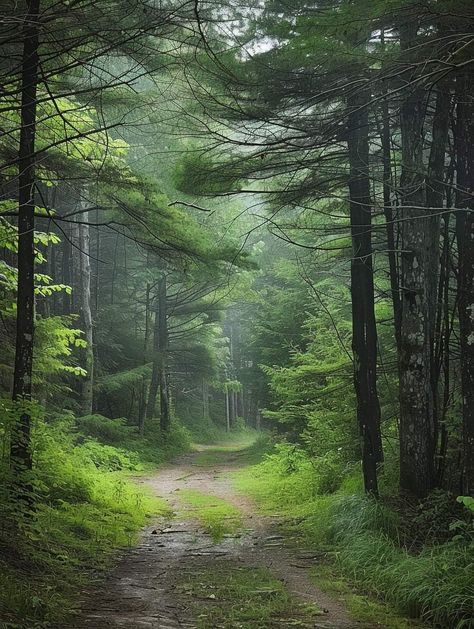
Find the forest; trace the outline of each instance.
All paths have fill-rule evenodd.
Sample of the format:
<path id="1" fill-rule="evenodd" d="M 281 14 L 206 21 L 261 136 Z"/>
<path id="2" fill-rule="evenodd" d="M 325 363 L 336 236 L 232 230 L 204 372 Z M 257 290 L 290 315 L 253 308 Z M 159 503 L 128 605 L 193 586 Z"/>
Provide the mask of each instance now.
<path id="1" fill-rule="evenodd" d="M 0 39 L 0 629 L 130 628 L 271 629 L 298 627 L 349 629 L 474 628 L 474 3 L 469 0 L 1 0 Z"/>

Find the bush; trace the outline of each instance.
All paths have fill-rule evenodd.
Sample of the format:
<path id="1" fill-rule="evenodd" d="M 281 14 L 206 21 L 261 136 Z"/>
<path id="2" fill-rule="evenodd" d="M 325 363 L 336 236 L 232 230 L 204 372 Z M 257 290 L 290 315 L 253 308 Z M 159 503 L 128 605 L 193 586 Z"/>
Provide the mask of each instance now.
<path id="1" fill-rule="evenodd" d="M 119 418 L 111 419 L 99 414 L 93 414 L 77 418 L 77 425 L 80 432 L 87 437 L 96 439 L 107 444 L 120 444 L 125 442 L 137 435 L 137 428 L 135 427 L 126 425 L 127 420 L 124 418 Z"/>
<path id="2" fill-rule="evenodd" d="M 79 457 L 84 461 L 94 464 L 96 468 L 112 471 L 125 470 L 136 471 L 142 469 L 139 454 L 136 452 L 101 444 L 93 440 L 89 440 L 76 447 L 76 451 Z"/>
<path id="3" fill-rule="evenodd" d="M 401 547 L 392 538 L 397 519 L 393 512 L 369 499 L 361 497 L 355 498 L 351 497 L 340 500 L 334 505 L 332 519 L 338 549 L 337 560 L 344 573 L 359 584 L 393 604 L 403 613 L 426 620 L 442 627 L 470 627 L 474 621 L 474 563 L 473 558 L 474 544 L 463 541 L 452 541 L 432 547 L 426 546 L 418 553 L 414 554 Z"/>

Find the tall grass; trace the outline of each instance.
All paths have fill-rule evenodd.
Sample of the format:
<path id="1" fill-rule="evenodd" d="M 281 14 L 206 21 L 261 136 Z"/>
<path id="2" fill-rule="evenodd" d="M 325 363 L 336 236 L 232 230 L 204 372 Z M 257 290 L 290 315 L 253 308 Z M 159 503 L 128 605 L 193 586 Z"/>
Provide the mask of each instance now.
<path id="1" fill-rule="evenodd" d="M 264 510 L 277 511 L 286 517 L 290 528 L 304 542 L 312 547 L 330 549 L 337 570 L 353 583 L 391 604 L 403 614 L 424 620 L 438 627 L 458 629 L 474 626 L 474 544 L 467 511 L 463 526 L 453 517 L 451 539 L 439 543 L 427 542 L 414 552 L 401 543 L 401 532 L 404 528 L 403 516 L 386 503 L 365 497 L 361 490 L 358 473 L 349 473 L 334 493 L 320 493 L 325 480 L 320 477 L 320 468 L 313 466 L 306 455 L 299 450 L 294 457 L 288 456 L 288 446 L 283 446 L 258 465 L 238 472 L 236 479 L 237 487 L 255 497 Z M 464 533 L 459 535 L 453 534 L 460 528 Z"/>
<path id="2" fill-rule="evenodd" d="M 31 629 L 65 621 L 83 584 L 101 573 L 109 564 L 117 548 L 130 546 L 136 539 L 138 532 L 152 514 L 168 514 L 170 509 L 165 502 L 151 496 L 128 479 L 128 474 L 144 467 L 151 461 L 162 461 L 190 445 L 187 435 L 175 428 L 170 436 L 153 441 L 150 435 L 141 440 L 121 424 L 107 423 L 96 416 L 77 430 L 72 417 L 61 418 L 52 423 L 37 422 L 34 431 L 34 471 L 30 476 L 33 504 L 32 508 L 19 509 L 18 504 L 10 500 L 5 490 L 0 490 L 0 627 Z M 5 458 L 0 466 L 0 488 L 8 485 L 8 466 Z"/>

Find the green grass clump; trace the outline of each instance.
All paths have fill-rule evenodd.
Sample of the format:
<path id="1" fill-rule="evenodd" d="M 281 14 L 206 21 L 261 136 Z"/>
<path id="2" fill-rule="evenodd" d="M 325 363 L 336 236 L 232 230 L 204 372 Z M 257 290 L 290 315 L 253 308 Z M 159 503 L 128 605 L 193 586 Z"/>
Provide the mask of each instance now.
<path id="1" fill-rule="evenodd" d="M 238 471 L 235 480 L 237 488 L 253 496 L 265 511 L 277 512 L 286 517 L 287 525 L 300 543 L 328 551 L 334 559 L 334 569 L 347 580 L 365 592 L 370 593 L 385 601 L 400 613 L 430 622 L 436 626 L 457 628 L 474 627 L 474 541 L 468 534 L 454 536 L 451 540 L 417 546 L 416 552 L 402 544 L 404 524 L 403 516 L 382 501 L 367 498 L 361 491 L 359 474 L 348 474 L 335 492 L 322 494 L 318 467 L 313 465 L 309 458 L 295 448 L 294 457 L 286 444 L 256 466 Z M 354 608 L 354 617 L 359 620 L 359 612 Z"/>
<path id="2" fill-rule="evenodd" d="M 311 577 L 321 589 L 344 599 L 348 610 L 352 617 L 362 626 L 381 626 L 387 629 L 409 629 L 413 627 L 420 626 L 418 622 L 401 617 L 395 613 L 393 609 L 386 604 L 362 594 L 355 592 L 353 587 L 348 583 L 347 579 L 342 578 L 340 573 L 335 566 L 326 563 L 319 565 L 311 570 Z"/>
<path id="3" fill-rule="evenodd" d="M 31 507 L 21 509 L 21 503 L 10 501 L 6 490 L 9 480 L 9 468 L 7 460 L 0 460 L 0 579 L 0 627 L 31 629 L 65 621 L 83 584 L 88 583 L 92 575 L 98 575 L 108 566 L 117 548 L 130 546 L 136 540 L 138 532 L 152 514 L 168 514 L 170 509 L 165 502 L 153 497 L 128 479 L 127 474 L 143 465 L 137 454 L 89 439 L 78 439 L 68 419 L 52 424 L 38 423 L 34 429 L 34 467 L 27 477 L 31 488 Z"/>
<path id="4" fill-rule="evenodd" d="M 127 425 L 124 418 L 111 419 L 97 414 L 77 418 L 75 423 L 80 436 L 85 438 L 90 451 L 93 443 L 115 447 L 124 456 L 129 458 L 132 466 L 127 469 L 140 469 L 144 464 L 161 465 L 176 456 L 191 449 L 191 436 L 188 430 L 177 421 L 173 421 L 169 433 L 162 433 L 158 420 L 151 420 L 145 426 L 145 432 L 143 436 L 138 434 L 138 427 Z M 115 469 L 126 469 L 125 464 Z M 101 454 L 105 457 L 105 450 L 101 450 Z M 97 457 L 100 453 L 90 452 Z M 111 466 L 115 463 L 112 459 Z"/>
<path id="5" fill-rule="evenodd" d="M 190 573 L 179 589 L 197 600 L 193 607 L 199 629 L 214 629 L 218 627 L 225 629 L 234 629 L 238 627 L 242 629 L 265 629 L 277 626 L 286 627 L 314 627 L 315 619 L 320 613 L 316 606 L 300 603 L 288 593 L 281 582 L 273 577 L 268 571 L 262 568 L 248 568 L 233 566 L 220 562 L 208 570 Z"/>
<path id="6" fill-rule="evenodd" d="M 100 572 L 108 566 L 116 548 L 129 546 L 136 540 L 138 532 L 151 514 L 166 514 L 170 509 L 164 502 L 146 495 L 122 476 L 108 472 L 91 469 L 86 472 L 86 479 L 91 483 L 89 502 L 71 502 L 62 501 L 54 503 L 36 505 L 32 516 L 7 515 L 8 520 L 0 534 L 0 624 L 10 622 L 16 627 L 28 628 L 62 620 L 66 618 L 81 584 L 87 582 L 91 574 Z"/>
<path id="7" fill-rule="evenodd" d="M 210 534 L 214 542 L 218 542 L 227 534 L 234 534 L 242 528 L 242 516 L 239 510 L 234 506 L 228 502 L 215 496 L 206 494 L 193 490 L 184 490 L 179 493 L 180 499 L 192 516 L 198 519 L 204 530 Z"/>

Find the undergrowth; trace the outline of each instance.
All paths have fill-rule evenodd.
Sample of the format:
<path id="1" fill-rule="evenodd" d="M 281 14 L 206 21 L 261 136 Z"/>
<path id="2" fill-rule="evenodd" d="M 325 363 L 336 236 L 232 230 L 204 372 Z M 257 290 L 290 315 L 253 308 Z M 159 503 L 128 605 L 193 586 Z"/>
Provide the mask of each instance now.
<path id="1" fill-rule="evenodd" d="M 0 435 L 3 439 L 3 457 L 0 461 L 1 510 L 0 515 L 0 625 L 3 629 L 29 629 L 47 627 L 53 622 L 59 626 L 69 615 L 81 586 L 109 566 L 117 548 L 130 546 L 135 542 L 138 532 L 152 514 L 166 514 L 170 510 L 165 502 L 153 497 L 128 479 L 128 475 L 160 462 L 189 447 L 189 439 L 182 429 L 174 427 L 170 435 L 163 437 L 153 428 L 142 439 L 123 422 L 94 415 L 76 422 L 72 416 L 59 416 L 35 423 L 33 438 L 34 446 L 34 471 L 29 473 L 30 501 L 21 508 L 9 499 L 6 491 L 9 473 L 6 454 L 8 450 L 7 425 L 0 420 Z"/>
<path id="2" fill-rule="evenodd" d="M 333 557 L 332 567 L 363 591 L 371 593 L 393 605 L 400 613 L 429 622 L 435 626 L 457 628 L 474 627 L 474 530 L 472 526 L 472 515 L 465 509 L 458 514 L 455 508 L 456 503 L 449 496 L 444 499 L 451 504 L 451 520 L 448 526 L 444 521 L 438 527 L 444 532 L 442 537 L 433 537 L 434 518 L 441 519 L 440 510 L 434 507 L 441 499 L 436 495 L 418 507 L 418 523 L 428 522 L 423 543 L 410 544 L 406 534 L 405 512 L 390 497 L 376 501 L 364 496 L 360 484 L 358 471 L 347 466 L 336 491 L 323 493 L 322 488 L 327 487 L 326 474 L 332 474 L 333 461 L 326 472 L 319 461 L 315 466 L 304 452 L 293 446 L 282 444 L 260 464 L 237 472 L 235 482 L 239 489 L 255 497 L 264 510 L 282 514 L 299 542 L 324 551 L 327 557 Z M 451 531 L 447 538 L 445 530 Z"/>

